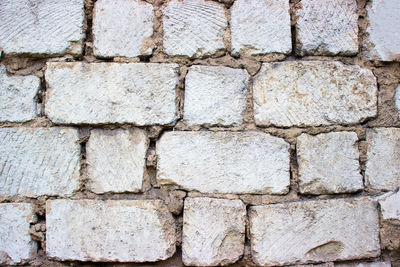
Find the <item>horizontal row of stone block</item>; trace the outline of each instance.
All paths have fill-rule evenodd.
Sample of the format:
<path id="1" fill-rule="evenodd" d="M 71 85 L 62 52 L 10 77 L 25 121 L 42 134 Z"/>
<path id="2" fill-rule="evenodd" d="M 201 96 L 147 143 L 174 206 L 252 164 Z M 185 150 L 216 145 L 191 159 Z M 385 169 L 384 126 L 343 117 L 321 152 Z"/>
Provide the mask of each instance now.
<path id="1" fill-rule="evenodd" d="M 203 197 L 185 198 L 184 205 L 182 239 L 182 257 L 185 265 L 196 266 L 212 266 L 234 263 L 243 255 L 244 249 L 247 215 L 252 259 L 258 265 L 276 266 L 292 264 L 325 262 L 348 260 L 376 257 L 380 255 L 379 224 L 378 210 L 376 202 L 369 198 L 341 199 L 297 202 L 252 206 L 246 212 L 246 206 L 239 199 L 220 199 Z M 76 200 L 58 199 L 46 201 L 46 253 L 48 257 L 60 260 L 137 262 L 150 262 L 167 259 L 176 252 L 176 222 L 161 200 Z M 0 263 L 20 263 L 29 260 L 35 253 L 36 245 L 31 239 L 28 232 L 31 223 L 36 222 L 30 203 L 2 203 L 0 207 Z M 395 197 L 400 201 L 400 194 Z"/>
<path id="2" fill-rule="evenodd" d="M 182 189 L 206 193 L 241 194 L 287 194 L 290 186 L 290 162 L 289 143 L 282 139 L 262 132 L 253 131 L 243 132 L 181 131 L 165 132 L 156 143 L 156 153 L 158 157 L 157 172 L 157 180 L 160 185 L 175 185 Z M 0 195 L 6 197 L 16 196 L 35 197 L 44 195 L 59 196 L 69 196 L 79 189 L 80 149 L 78 131 L 73 128 L 52 127 L 54 128 L 0 128 Z M 299 185 L 300 194 L 331 194 L 356 192 L 364 189 L 363 177 L 360 170 L 359 160 L 358 139 L 355 132 L 332 132 L 315 135 L 302 134 L 297 139 L 297 154 Z M 93 129 L 86 147 L 88 190 L 98 194 L 110 192 L 143 192 L 146 176 L 146 154 L 150 143 L 145 131 L 140 129 L 125 130 L 121 129 L 113 130 Z M 367 138 L 368 148 L 365 175 L 366 185 L 370 188 L 380 190 L 393 190 L 400 185 L 400 171 L 398 167 L 400 160 L 400 129 L 394 128 L 367 129 Z"/>
<path id="3" fill-rule="evenodd" d="M 179 66 L 175 64 L 137 63 L 124 64 L 118 63 L 83 63 L 49 62 L 45 74 L 47 89 L 45 100 L 45 115 L 54 122 L 60 124 L 90 124 L 129 123 L 141 126 L 148 125 L 170 125 L 176 122 L 179 117 L 176 105 L 179 80 Z M 253 101 L 255 124 L 261 126 L 276 126 L 280 127 L 334 125 L 339 124 L 350 125 L 362 122 L 377 115 L 377 80 L 371 71 L 355 65 L 350 66 L 337 62 L 315 61 L 299 61 L 295 62 L 264 63 L 260 71 L 253 79 Z M 217 66 L 194 65 L 190 67 L 185 79 L 185 89 L 183 119 L 188 125 L 204 125 L 237 126 L 244 123 L 244 113 L 246 109 L 246 98 L 249 94 L 249 76 L 246 70 Z M 3 66 L 0 79 L 4 81 L 0 86 L 0 121 L 19 122 L 35 118 L 36 103 L 34 99 L 40 85 L 39 78 L 30 76 L 18 77 L 8 77 Z"/>
<path id="4" fill-rule="evenodd" d="M 163 47 L 166 54 L 176 56 L 200 57 L 216 55 L 227 49 L 224 40 L 231 40 L 232 55 L 262 55 L 272 53 L 288 54 L 292 51 L 289 0 L 236 0 L 228 13 L 223 5 L 212 1 L 198 0 L 173 0 L 164 5 L 162 12 Z M 0 2 L 0 20 L 4 22 L 0 30 L 0 47 L 6 53 L 20 53 L 54 55 L 69 53 L 78 55 L 82 54 L 84 35 L 84 0 L 45 0 L 31 5 L 29 0 L 18 1 L 8 0 Z M 359 52 L 359 32 L 358 25 L 359 13 L 356 0 L 322 1 L 303 0 L 299 5 L 294 7 L 296 20 L 296 49 L 300 54 L 323 55 L 353 55 Z M 93 14 L 94 55 L 100 57 L 133 57 L 151 55 L 155 45 L 154 34 L 154 10 L 151 4 L 138 0 L 122 0 L 114 1 L 100 0 L 95 3 Z M 398 12 L 400 5 L 397 0 L 388 0 L 384 1 L 374 0 L 367 8 L 369 24 L 367 38 L 362 45 L 367 57 L 374 60 L 391 61 L 400 59 L 400 38 L 396 31 L 399 20 Z M 226 34 L 230 24 L 230 37 Z"/>

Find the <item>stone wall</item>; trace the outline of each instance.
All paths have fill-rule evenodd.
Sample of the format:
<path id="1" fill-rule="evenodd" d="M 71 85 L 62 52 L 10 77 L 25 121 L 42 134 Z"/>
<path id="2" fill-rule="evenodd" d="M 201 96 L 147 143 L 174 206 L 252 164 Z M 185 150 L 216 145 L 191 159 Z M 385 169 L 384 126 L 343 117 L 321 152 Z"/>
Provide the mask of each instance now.
<path id="1" fill-rule="evenodd" d="M 33 266 L 287 266 L 372 267 L 400 266 L 400 57 L 400 1 L 396 0 L 131 0 L 1 0 L 0 8 L 0 265 L 23 264 Z"/>

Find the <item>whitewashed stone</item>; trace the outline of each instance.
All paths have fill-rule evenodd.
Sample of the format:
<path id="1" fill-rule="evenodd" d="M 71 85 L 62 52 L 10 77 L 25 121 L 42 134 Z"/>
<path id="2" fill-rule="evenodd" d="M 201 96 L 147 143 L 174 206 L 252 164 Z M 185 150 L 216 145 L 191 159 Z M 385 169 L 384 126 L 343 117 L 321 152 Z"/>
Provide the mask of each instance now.
<path id="1" fill-rule="evenodd" d="M 1 168 L 0 177 L 0 196 L 18 196 L 35 197 L 43 195 L 51 195 L 66 196 L 70 195 L 79 188 L 80 150 L 78 131 L 76 129 L 62 128 L 0 128 L 0 164 Z"/>
<path id="2" fill-rule="evenodd" d="M 363 189 L 363 178 L 360 172 L 358 144 L 358 138 L 356 133 L 352 132 L 332 132 L 324 134 L 320 134 L 316 136 L 305 134 L 300 135 L 297 139 L 297 155 L 299 182 L 299 188 L 301 193 L 310 194 L 326 194 L 354 192 Z"/>
<path id="3" fill-rule="evenodd" d="M 211 1 L 199 0 L 171 0 L 167 5 L 163 11 L 163 21 L 164 41 L 163 39 L 164 52 L 169 55 L 195 57 L 202 57 L 212 55 L 218 52 L 225 50 L 223 39 L 227 25 L 227 19 L 224 10 L 223 5 Z"/>
<path id="4" fill-rule="evenodd" d="M 179 82 L 178 72 L 180 68 L 175 64 L 153 64 L 133 63 L 129 64 L 111 63 L 77 63 L 52 62 L 47 65 L 46 75 L 47 91 L 45 110 L 46 114 L 53 122 L 78 124 L 83 123 L 93 124 L 108 123 L 132 123 L 138 125 L 161 124 L 171 124 L 177 119 L 175 104 L 175 88 Z"/>
<path id="5" fill-rule="evenodd" d="M 365 176 L 367 182 L 371 188 L 381 190 L 393 190 L 400 186 L 400 129 L 394 128 L 377 128 L 373 129 L 368 129 L 367 132 L 366 139 L 368 144 L 367 157 Z"/>
<path id="6" fill-rule="evenodd" d="M 320 0 L 316 1 L 312 0 L 302 0 L 300 4 L 301 8 L 297 12 L 296 35 L 296 48 L 300 54 L 321 55 L 334 55 L 338 54 L 347 55 L 353 55 L 358 53 L 358 13 L 356 0 Z"/>
<path id="7" fill-rule="evenodd" d="M 157 200 L 51 200 L 46 202 L 46 252 L 47 256 L 61 260 L 99 261 L 140 262 L 164 260 L 173 255 L 175 251 L 175 227 L 173 218 L 162 201 Z"/>
<path id="8" fill-rule="evenodd" d="M 257 265 L 279 266 L 296 263 L 309 263 L 375 257 L 380 254 L 379 231 L 379 220 L 375 203 L 366 197 L 358 199 L 340 199 L 285 203 L 250 207 L 249 217 L 250 223 L 250 239 L 253 259 Z"/>
<path id="9" fill-rule="evenodd" d="M 89 180 L 88 187 L 93 192 L 102 194 L 108 192 L 138 192 L 142 191 L 145 168 L 146 154 L 149 141 L 145 132 L 139 129 L 131 130 L 127 130 L 119 129 L 113 130 L 93 129 L 91 133 L 89 140 L 86 146 L 87 166 Z"/>
<path id="10" fill-rule="evenodd" d="M 392 192 L 385 195 L 381 198 L 380 197 L 379 202 L 381 209 L 382 218 L 385 220 L 393 219 L 398 220 L 400 221 L 400 191 L 398 191 L 394 193 Z"/>
<path id="11" fill-rule="evenodd" d="M 364 44 L 365 52 L 366 56 L 370 59 L 384 61 L 400 61 L 400 34 L 397 26 L 400 25 L 400 2 L 397 0 L 372 0 L 370 5 L 367 5 L 367 11 L 369 23 L 367 30 L 369 37 Z"/>
<path id="12" fill-rule="evenodd" d="M 152 46 L 149 38 L 153 35 L 153 10 L 152 5 L 140 0 L 100 0 L 95 3 L 93 21 L 93 51 L 95 56 L 104 57 L 112 57 L 116 56 L 131 57 L 136 57 L 142 55 L 151 55 L 152 51 Z"/>
<path id="13" fill-rule="evenodd" d="M 228 126 L 237 126 L 243 123 L 243 118 L 242 114 L 246 106 L 246 97 L 248 86 L 248 74 L 246 70 L 215 66 L 191 66 L 185 80 L 185 91 L 184 120 L 189 124 L 200 125 L 204 124 Z"/>
<path id="14" fill-rule="evenodd" d="M 162 185 L 172 184 L 188 190 L 194 190 L 206 193 L 215 193 L 260 194 L 264 193 L 281 194 L 287 194 L 290 180 L 289 173 L 289 144 L 280 138 L 257 132 L 209 132 L 205 131 L 195 132 L 186 131 L 182 132 L 176 131 L 165 133 L 158 142 L 156 148 L 158 156 L 157 175 L 158 182 Z"/>
<path id="15" fill-rule="evenodd" d="M 34 219 L 30 203 L 0 203 L 0 264 L 20 264 L 25 262 L 33 257 L 37 247 L 36 243 L 32 241 L 29 232 L 30 224 Z"/>
<path id="16" fill-rule="evenodd" d="M 22 53 L 33 54 L 55 54 L 60 55 L 69 53 L 78 55 L 82 53 L 84 34 L 83 26 L 84 16 L 84 0 L 44 0 L 40 1 L 22 0 L 2 0 L 0 3 L 0 19 L 1 23 L 0 32 L 0 48 L 7 54 L 18 54 Z"/>
<path id="17" fill-rule="evenodd" d="M 339 263 L 335 264 L 335 267 L 390 267 L 392 266 L 390 262 L 361 262 L 359 263 Z"/>
<path id="18" fill-rule="evenodd" d="M 271 53 L 280 53 L 287 54 L 291 52 L 292 43 L 291 42 L 291 36 L 289 8 L 289 0 L 236 0 L 231 8 L 231 21 L 232 55 L 259 55 Z"/>
<path id="19" fill-rule="evenodd" d="M 206 198 L 186 198 L 184 203 L 182 257 L 184 264 L 188 266 L 208 266 L 227 265 L 236 262 L 243 254 L 244 248 L 246 212 L 246 208 L 241 200 L 234 200 Z"/>
<path id="20" fill-rule="evenodd" d="M 300 61 L 298 62 L 264 63 L 260 71 L 254 78 L 253 92 L 255 119 L 257 125 L 286 127 L 295 126 L 314 126 L 340 124 L 353 124 L 361 122 L 368 118 L 376 116 L 377 112 L 377 90 L 376 79 L 371 71 L 357 66 L 348 66 L 338 62 L 308 61 Z"/>
<path id="21" fill-rule="evenodd" d="M 35 98 L 40 87 L 40 78 L 33 76 L 27 76 L 11 77 L 7 76 L 6 69 L 3 65 L 0 65 L 0 122 L 22 122 L 32 120 L 36 117 L 37 108 Z"/>

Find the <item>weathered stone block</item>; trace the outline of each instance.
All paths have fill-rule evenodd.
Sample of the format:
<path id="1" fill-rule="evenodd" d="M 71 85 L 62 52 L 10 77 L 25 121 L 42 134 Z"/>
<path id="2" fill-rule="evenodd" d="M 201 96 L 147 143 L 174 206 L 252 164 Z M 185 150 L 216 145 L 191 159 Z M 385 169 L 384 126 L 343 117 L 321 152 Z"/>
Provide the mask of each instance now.
<path id="1" fill-rule="evenodd" d="M 64 128 L 0 128 L 0 164 L 1 168 L 0 177 L 0 195 L 5 196 L 18 196 L 35 197 L 43 195 L 54 195 L 65 196 L 70 195 L 79 188 L 80 150 L 78 131 L 74 129 Z"/>
<path id="2" fill-rule="evenodd" d="M 225 50 L 223 39 L 227 25 L 227 20 L 223 6 L 212 1 L 198 0 L 186 0 L 182 1 L 176 0 L 172 0 L 167 5 L 163 11 L 164 16 L 163 21 L 164 38 L 163 43 L 165 53 L 169 55 L 195 57 L 200 57 L 209 56 Z"/>
<path id="3" fill-rule="evenodd" d="M 100 0 L 95 3 L 93 25 L 93 35 L 94 39 L 93 46 L 94 55 L 101 57 L 112 57 L 116 56 L 131 57 L 136 57 L 142 55 L 150 55 L 152 51 L 151 37 L 153 33 L 153 10 L 152 5 L 140 0 Z"/>
<path id="4" fill-rule="evenodd" d="M 0 65 L 0 122 L 23 122 L 35 119 L 37 115 L 37 108 L 35 98 L 40 87 L 40 78 L 33 76 L 7 77 L 6 68 L 2 65 Z"/>
<path id="5" fill-rule="evenodd" d="M 353 124 L 361 122 L 368 118 L 376 116 L 377 112 L 377 90 L 376 79 L 371 71 L 357 66 L 348 66 L 338 62 L 308 61 L 296 62 L 264 63 L 260 71 L 254 78 L 253 92 L 255 119 L 257 125 L 286 127 L 295 126 L 314 126 L 340 124 Z"/>
<path id="6" fill-rule="evenodd" d="M 91 133 L 89 140 L 86 146 L 87 164 L 88 175 L 89 179 L 88 188 L 95 193 L 116 192 L 138 192 L 142 191 L 145 170 L 146 154 L 149 141 L 145 132 L 139 129 L 131 130 L 125 130 L 121 129 L 113 130 L 93 129 Z"/>
<path id="7" fill-rule="evenodd" d="M 366 139 L 368 143 L 367 158 L 365 175 L 366 181 L 371 188 L 381 190 L 393 190 L 400 185 L 400 171 L 399 167 L 400 163 L 400 129 L 394 128 L 377 128 L 373 129 L 368 129 Z"/>
<path id="8" fill-rule="evenodd" d="M 61 55 L 67 53 L 78 55 L 82 53 L 84 34 L 83 26 L 84 16 L 84 0 L 44 0 L 40 1 L 22 0 L 4 0 L 0 2 L 0 20 L 3 24 L 0 28 L 0 48 L 7 54 L 21 54 L 19 53 L 34 54 Z"/>
<path id="9" fill-rule="evenodd" d="M 32 212 L 31 204 L 27 203 L 0 203 L 0 264 L 20 264 L 25 262 L 32 258 L 36 252 L 37 246 L 35 242 L 31 240 L 31 236 L 28 232 L 30 227 L 30 223 L 33 222 L 34 216 Z"/>
<path id="10" fill-rule="evenodd" d="M 334 55 L 338 54 L 347 55 L 353 55 L 358 53 L 358 17 L 357 4 L 355 0 L 321 0 L 317 1 L 309 0 L 302 0 L 300 3 L 301 8 L 298 9 L 297 14 L 296 32 L 297 36 L 296 48 L 300 54 L 319 55 Z"/>
<path id="11" fill-rule="evenodd" d="M 243 120 L 242 112 L 243 114 L 246 104 L 246 96 L 248 87 L 248 74 L 245 70 L 239 69 L 234 69 L 225 67 L 203 66 L 191 66 L 185 80 L 185 94 L 184 119 L 188 124 L 201 125 L 203 124 L 229 126 L 236 126 L 242 124 Z"/>
<path id="12" fill-rule="evenodd" d="M 184 189 L 199 191 L 205 193 L 216 193 L 259 194 L 263 193 L 282 194 L 287 194 L 290 180 L 289 173 L 289 144 L 280 138 L 257 132 L 207 132 L 203 131 L 197 132 L 183 131 L 166 132 L 158 142 L 156 148 L 159 157 L 157 175 L 158 182 L 162 185 L 174 184 Z"/>
<path id="13" fill-rule="evenodd" d="M 89 124 L 112 123 L 132 123 L 137 125 L 166 124 L 173 123 L 177 118 L 175 103 L 175 88 L 178 84 L 179 80 L 178 76 L 179 68 L 177 64 L 151 64 L 133 63 L 129 64 L 109 63 L 73 63 L 53 62 L 48 64 L 46 72 L 47 91 L 46 114 L 53 122 L 71 124 L 85 123 Z"/>
<path id="14" fill-rule="evenodd" d="M 335 264 L 335 267 L 390 267 L 392 266 L 390 262 L 361 262 L 359 263 L 341 263 Z"/>
<path id="15" fill-rule="evenodd" d="M 208 266 L 227 265 L 236 262 L 243 254 L 244 248 L 246 212 L 246 208 L 241 200 L 216 199 L 200 197 L 202 198 L 186 198 L 184 204 L 183 227 L 183 241 L 182 246 L 183 256 L 182 254 L 184 264 L 191 266 Z"/>
<path id="16" fill-rule="evenodd" d="M 259 265 L 285 265 L 297 263 L 308 263 L 376 257 L 380 254 L 379 231 L 379 221 L 377 209 L 375 203 L 367 198 L 341 200 L 340 199 L 285 203 L 250 207 L 249 217 L 250 221 L 250 238 L 253 260 Z"/>
<path id="17" fill-rule="evenodd" d="M 398 192 L 392 192 L 385 195 L 379 199 L 379 202 L 381 210 L 382 218 L 385 220 L 393 219 L 395 220 L 399 220 L 400 222 L 400 191 L 396 191 Z"/>
<path id="18" fill-rule="evenodd" d="M 231 23 L 232 51 L 232 55 L 259 55 L 271 53 L 278 53 L 287 54 L 291 52 L 291 32 L 290 25 L 289 4 L 289 0 L 236 0 L 231 8 Z"/>
<path id="19" fill-rule="evenodd" d="M 363 178 L 360 172 L 358 144 L 358 138 L 356 133 L 352 132 L 330 132 L 332 133 L 321 134 L 314 136 L 303 134 L 297 138 L 297 154 L 299 181 L 299 188 L 301 193 L 310 194 L 326 194 L 354 192 L 363 189 Z"/>
<path id="20" fill-rule="evenodd" d="M 400 118 L 400 87 L 399 85 L 396 89 L 395 94 L 395 106 L 396 106 L 399 118 Z"/>
<path id="21" fill-rule="evenodd" d="M 387 0 L 383 1 L 379 0 L 373 0 L 367 7 L 367 11 L 369 23 L 369 27 L 367 29 L 368 37 L 364 44 L 365 53 L 368 58 L 373 60 L 388 61 L 400 61 L 400 35 L 398 30 L 398 26 L 400 23 L 400 2 L 397 0 Z"/>
<path id="22" fill-rule="evenodd" d="M 173 255 L 175 251 L 175 227 L 173 218 L 162 201 L 157 200 L 50 200 L 46 204 L 46 252 L 49 257 L 62 260 L 97 261 L 140 262 L 164 260 Z"/>

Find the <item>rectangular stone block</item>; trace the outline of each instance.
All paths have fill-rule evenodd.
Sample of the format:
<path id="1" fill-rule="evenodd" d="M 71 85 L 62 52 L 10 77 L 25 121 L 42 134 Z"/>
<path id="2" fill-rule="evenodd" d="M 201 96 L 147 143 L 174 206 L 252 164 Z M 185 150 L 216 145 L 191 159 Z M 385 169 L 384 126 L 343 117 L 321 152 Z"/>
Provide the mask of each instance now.
<path id="1" fill-rule="evenodd" d="M 18 196 L 35 197 L 44 195 L 53 196 L 66 196 L 70 195 L 79 188 L 80 150 L 78 130 L 69 128 L 24 128 L 0 128 L 0 195 L 8 197 L 13 196 Z"/>
<path id="2" fill-rule="evenodd" d="M 175 64 L 133 63 L 129 64 L 111 63 L 94 63 L 90 64 L 77 62 L 72 63 L 52 62 L 47 65 L 46 73 L 47 93 L 45 108 L 46 115 L 54 122 L 58 123 L 71 124 L 132 123 L 137 125 L 170 124 L 178 118 L 175 106 L 175 88 L 179 82 L 178 72 L 180 68 Z"/>
<path id="3" fill-rule="evenodd" d="M 15 76 L 8 77 L 5 66 L 0 65 L 0 122 L 23 122 L 35 119 L 37 115 L 37 108 L 35 98 L 40 87 L 40 78 L 33 76 L 27 76 L 13 77 Z"/>
<path id="4" fill-rule="evenodd" d="M 379 198 L 380 212 L 381 210 L 382 219 L 387 220 L 393 219 L 394 220 L 398 220 L 400 223 L 400 191 L 396 191 L 398 192 L 390 192 L 380 197 Z"/>
<path id="5" fill-rule="evenodd" d="M 235 262 L 242 256 L 244 251 L 246 212 L 246 208 L 241 200 L 216 199 L 199 197 L 201 198 L 186 198 L 184 204 L 182 256 L 184 264 L 188 266 L 208 266 L 227 265 Z"/>
<path id="6" fill-rule="evenodd" d="M 145 173 L 146 154 L 149 142 L 145 131 L 138 129 L 125 130 L 121 129 L 111 130 L 93 129 L 86 147 L 87 168 L 89 181 L 87 184 L 88 189 L 96 193 L 100 194 L 108 192 L 140 192 L 143 188 L 143 181 Z"/>
<path id="7" fill-rule="evenodd" d="M 199 191 L 205 193 L 217 193 L 260 194 L 268 193 L 275 194 L 284 194 L 288 192 L 290 179 L 289 170 L 289 144 L 280 138 L 259 132 L 210 132 L 204 131 L 194 132 L 186 131 L 182 132 L 174 131 L 165 133 L 157 143 L 156 149 L 159 159 L 157 167 L 157 180 L 162 185 L 177 185 L 183 189 Z"/>
<path id="8" fill-rule="evenodd" d="M 137 262 L 150 262 L 167 259 L 175 253 L 175 229 L 174 220 L 167 208 L 160 200 L 109 200 L 105 201 L 99 200 L 59 200 L 47 200 L 46 207 L 46 250 L 47 256 L 60 260 L 98 261 Z"/>
<path id="9" fill-rule="evenodd" d="M 30 203 L 0 203 L 0 264 L 8 265 L 9 264 L 22 264 L 34 257 L 37 247 L 36 243 L 32 241 L 29 233 L 30 223 L 34 221 L 34 217 Z"/>
<path id="10" fill-rule="evenodd" d="M 264 63 L 254 79 L 253 88 L 253 95 L 255 118 L 256 124 L 260 126 L 276 126 L 280 127 L 301 126 L 299 127 L 342 124 L 357 124 L 368 118 L 376 116 L 377 112 L 377 88 L 376 79 L 371 71 L 355 65 L 350 67 L 339 62 L 309 61 L 292 62 L 270 63 Z"/>
<path id="11" fill-rule="evenodd" d="M 84 0 L 43 0 L 39 1 L 23 0 L 2 0 L 0 3 L 0 20 L 2 24 L 0 28 L 0 48 L 7 54 L 29 54 L 60 55 L 67 53 L 78 55 L 82 53 L 84 34 L 83 26 L 84 18 Z"/>
<path id="12" fill-rule="evenodd" d="M 299 263 L 313 263 L 374 257 L 380 255 L 379 230 L 379 219 L 376 204 L 368 198 L 359 198 L 355 199 L 338 199 L 285 203 L 250 207 L 249 215 L 250 225 L 250 239 L 253 259 L 258 265 L 277 266 Z"/>

